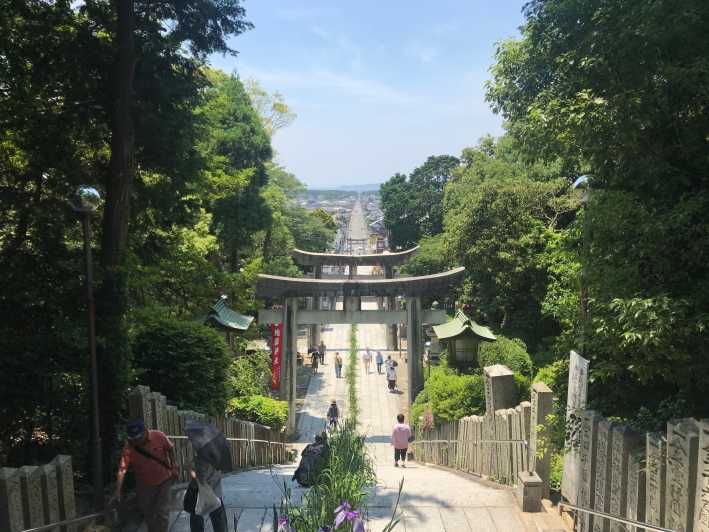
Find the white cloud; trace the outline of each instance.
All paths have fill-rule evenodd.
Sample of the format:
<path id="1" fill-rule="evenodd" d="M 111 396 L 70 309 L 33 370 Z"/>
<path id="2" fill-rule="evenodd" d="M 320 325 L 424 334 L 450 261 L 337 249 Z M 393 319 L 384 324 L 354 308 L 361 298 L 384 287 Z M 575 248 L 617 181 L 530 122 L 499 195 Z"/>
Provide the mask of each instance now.
<path id="1" fill-rule="evenodd" d="M 335 6 L 293 6 L 289 7 L 280 7 L 275 10 L 276 17 L 289 22 L 296 22 L 320 19 L 340 15 L 340 10 Z"/>
<path id="2" fill-rule="evenodd" d="M 433 46 L 425 44 L 419 41 L 415 40 L 410 42 L 405 46 L 404 53 L 409 57 L 411 57 L 423 64 L 431 64 L 439 55 L 438 49 Z"/>
<path id="3" fill-rule="evenodd" d="M 291 88 L 310 89 L 325 89 L 336 90 L 367 102 L 400 105 L 407 105 L 412 103 L 416 100 L 413 96 L 377 80 L 351 76 L 347 74 L 326 69 L 318 68 L 307 70 L 264 70 L 242 63 L 238 69 L 241 76 L 248 78 L 253 78 L 266 83 L 271 83 L 283 89 Z"/>
<path id="4" fill-rule="evenodd" d="M 333 32 L 326 29 L 319 25 L 314 25 L 310 27 L 310 31 L 325 42 L 331 49 L 345 57 L 349 63 L 352 70 L 360 70 L 362 67 L 362 48 L 352 41 L 346 33 L 342 32 Z"/>

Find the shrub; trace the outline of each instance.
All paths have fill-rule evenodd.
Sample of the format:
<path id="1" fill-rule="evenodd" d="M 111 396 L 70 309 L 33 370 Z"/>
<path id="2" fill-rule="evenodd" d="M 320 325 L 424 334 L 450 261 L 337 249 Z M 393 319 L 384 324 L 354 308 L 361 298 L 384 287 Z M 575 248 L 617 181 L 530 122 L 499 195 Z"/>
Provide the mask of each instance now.
<path id="1" fill-rule="evenodd" d="M 231 362 L 228 371 L 228 392 L 230 397 L 244 397 L 254 395 L 267 395 L 269 391 L 269 386 L 271 378 L 271 362 L 270 355 L 265 352 L 259 351 L 252 354 L 238 357 Z"/>
<path id="2" fill-rule="evenodd" d="M 565 380 L 568 378 L 568 362 L 565 360 L 558 360 L 539 369 L 536 374 L 533 380 L 535 382 L 544 382 L 556 395 L 560 385 L 560 379 Z"/>
<path id="3" fill-rule="evenodd" d="M 262 395 L 247 396 L 249 397 L 234 398 L 228 401 L 227 414 L 242 420 L 253 422 L 268 426 L 275 429 L 280 429 L 286 422 L 288 415 L 288 403 L 285 401 L 281 401 Z"/>
<path id="4" fill-rule="evenodd" d="M 413 423 L 417 425 L 426 405 L 430 405 L 435 422 L 450 421 L 456 420 L 468 415 L 483 414 L 485 409 L 484 381 L 482 375 L 458 375 L 444 371 L 438 371 L 434 368 L 422 391 L 418 395 L 412 406 L 411 415 Z"/>
<path id="5" fill-rule="evenodd" d="M 496 342 L 482 342 L 479 349 L 478 358 L 478 363 L 481 368 L 496 364 L 501 364 L 506 366 L 515 372 L 531 378 L 533 369 L 533 364 L 531 358 L 527 352 L 526 345 L 520 340 L 516 338 L 507 338 L 503 336 L 498 336 Z"/>
<path id="6" fill-rule="evenodd" d="M 151 317 L 146 320 L 133 336 L 132 349 L 136 374 L 139 383 L 150 386 L 152 390 L 160 392 L 185 409 L 191 409 L 215 415 L 223 414 L 226 404 L 226 385 L 227 371 L 230 361 L 228 346 L 221 334 L 203 324 L 162 317 Z"/>

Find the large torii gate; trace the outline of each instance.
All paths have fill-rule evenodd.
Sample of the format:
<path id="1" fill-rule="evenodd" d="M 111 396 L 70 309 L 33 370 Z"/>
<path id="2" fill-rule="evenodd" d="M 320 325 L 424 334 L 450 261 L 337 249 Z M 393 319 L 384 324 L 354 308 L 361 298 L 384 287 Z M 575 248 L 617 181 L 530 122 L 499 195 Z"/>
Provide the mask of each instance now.
<path id="1" fill-rule="evenodd" d="M 421 296 L 445 293 L 462 277 L 465 269 L 461 267 L 446 272 L 425 276 L 389 279 L 384 278 L 358 279 L 336 279 L 294 278 L 260 274 L 256 288 L 256 297 L 282 300 L 282 309 L 266 309 L 259 311 L 259 323 L 283 323 L 281 379 L 281 398 L 289 402 L 287 432 L 292 435 L 295 431 L 296 363 L 298 326 L 324 323 L 343 324 L 407 324 L 407 344 L 409 399 L 410 404 L 423 386 L 423 373 L 421 359 L 423 352 L 422 323 L 439 324 L 448 321 L 446 312 L 436 309 L 422 309 Z M 403 295 L 406 299 L 406 310 L 361 310 L 361 297 L 377 297 L 394 298 Z M 304 297 L 318 297 L 343 298 L 343 310 L 298 310 L 298 299 Z"/>
<path id="2" fill-rule="evenodd" d="M 323 266 L 346 266 L 348 270 L 348 278 L 353 279 L 357 274 L 357 266 L 378 266 L 382 268 L 386 279 L 394 278 L 394 267 L 403 264 L 418 251 L 419 246 L 404 251 L 391 253 L 357 255 L 320 253 L 304 251 L 296 248 L 292 254 L 294 261 L 301 266 L 312 268 L 313 274 L 316 279 L 322 278 L 323 272 Z M 397 348 L 397 326 L 395 322 L 387 327 L 387 350 L 393 350 Z M 319 324 L 312 324 L 311 329 L 311 338 L 314 345 L 320 344 L 320 329 Z M 395 303 L 395 297 L 391 296 L 386 298 L 386 308 L 394 311 Z M 320 297 L 314 297 L 311 304 L 313 310 L 318 310 L 320 306 Z"/>

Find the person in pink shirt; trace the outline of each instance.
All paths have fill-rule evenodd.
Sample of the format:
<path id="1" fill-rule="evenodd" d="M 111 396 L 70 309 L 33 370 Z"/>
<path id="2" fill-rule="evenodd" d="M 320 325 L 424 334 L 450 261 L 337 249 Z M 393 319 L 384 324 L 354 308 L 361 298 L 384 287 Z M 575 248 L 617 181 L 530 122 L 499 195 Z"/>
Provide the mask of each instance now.
<path id="1" fill-rule="evenodd" d="M 397 423 L 395 424 L 392 432 L 391 443 L 394 448 L 395 467 L 399 467 L 399 458 L 402 462 L 402 467 L 406 467 L 405 464 L 408 447 L 408 445 L 412 438 L 412 434 L 410 426 L 404 423 L 404 414 L 397 414 Z"/>

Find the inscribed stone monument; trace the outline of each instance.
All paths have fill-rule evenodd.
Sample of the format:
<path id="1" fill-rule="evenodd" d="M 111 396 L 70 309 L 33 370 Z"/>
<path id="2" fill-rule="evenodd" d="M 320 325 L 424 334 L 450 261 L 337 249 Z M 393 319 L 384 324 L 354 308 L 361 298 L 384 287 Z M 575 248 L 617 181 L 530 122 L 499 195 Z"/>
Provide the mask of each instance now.
<path id="1" fill-rule="evenodd" d="M 611 472 L 612 464 L 613 432 L 613 423 L 605 419 L 601 419 L 598 423 L 596 457 L 594 500 L 593 508 L 599 512 L 609 513 L 610 505 Z M 609 532 L 609 520 L 595 516 L 593 523 L 593 532 Z"/>
<path id="2" fill-rule="evenodd" d="M 563 497 L 573 504 L 577 504 L 580 467 L 578 450 L 579 444 L 579 432 L 581 412 L 586 406 L 589 361 L 571 350 L 570 357 L 568 389 L 566 415 L 566 430 L 564 464 L 561 491 Z"/>
<path id="3" fill-rule="evenodd" d="M 694 518 L 694 509 L 696 493 L 698 449 L 698 426 L 695 420 L 687 418 L 686 419 L 668 421 L 667 438 L 667 469 L 666 500 L 667 504 L 666 517 L 666 527 L 682 532 L 692 529 Z"/>
<path id="4" fill-rule="evenodd" d="M 665 521 L 665 497 L 666 475 L 666 455 L 667 445 L 662 435 L 658 433 L 648 433 L 646 439 L 646 523 L 664 527 Z"/>
<path id="5" fill-rule="evenodd" d="M 597 437 L 598 423 L 601 418 L 596 412 L 589 410 L 583 412 L 581 420 L 579 455 L 580 463 L 579 488 L 578 505 L 583 508 L 593 509 L 594 499 L 596 467 L 595 454 L 597 443 Z M 592 530 L 593 522 L 593 516 L 587 513 L 580 513 L 578 519 L 578 528 L 579 532 L 588 532 Z"/>
<path id="6" fill-rule="evenodd" d="M 645 521 L 645 504 L 646 472 L 643 465 L 644 453 L 644 448 L 640 448 L 630 454 L 628 461 L 628 485 L 626 511 L 628 519 L 641 522 Z M 630 525 L 627 532 L 639 532 L 644 529 Z M 642 442 L 642 437 L 639 441 Z"/>
<path id="7" fill-rule="evenodd" d="M 709 532 L 709 419 L 704 419 L 700 421 L 699 432 L 698 462 L 697 483 L 697 492 L 695 504 L 694 532 Z"/>
<path id="8" fill-rule="evenodd" d="M 637 449 L 641 442 L 640 435 L 628 427 L 617 425 L 612 428 L 611 471 L 609 513 L 621 517 L 627 517 L 628 495 L 629 488 L 628 483 L 628 471 L 631 453 Z M 626 532 L 626 525 L 615 521 L 610 523 L 610 532 Z"/>

